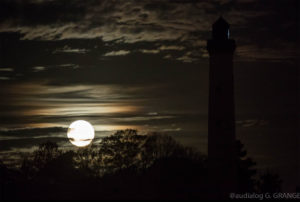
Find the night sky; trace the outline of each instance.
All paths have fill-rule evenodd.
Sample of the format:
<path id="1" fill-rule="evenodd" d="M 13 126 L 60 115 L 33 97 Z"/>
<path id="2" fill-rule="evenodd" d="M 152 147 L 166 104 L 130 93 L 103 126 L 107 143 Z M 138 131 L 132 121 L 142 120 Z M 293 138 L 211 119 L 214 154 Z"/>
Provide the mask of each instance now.
<path id="1" fill-rule="evenodd" d="M 73 147 L 66 137 L 66 129 L 72 121 L 80 119 L 89 121 L 96 129 L 96 143 L 104 136 L 111 134 L 116 130 L 132 128 L 144 133 L 154 131 L 170 134 L 184 144 L 199 149 L 203 154 L 207 152 L 208 87 L 209 57 L 206 47 L 206 40 L 211 38 L 211 25 L 222 15 L 230 24 L 230 37 L 236 40 L 237 47 L 234 57 L 234 67 L 237 138 L 244 143 L 249 155 L 258 163 L 257 167 L 268 168 L 277 171 L 284 181 L 284 190 L 293 190 L 296 184 L 298 155 L 297 151 L 298 119 L 298 97 L 299 91 L 297 57 L 297 39 L 299 32 L 298 0 L 240 0 L 211 0 L 207 1 L 187 0 L 152 1 L 144 0 L 91 0 L 87 1 L 79 0 L 0 0 L 0 154 L 4 161 L 13 164 L 21 153 L 30 151 L 46 139 L 55 140 L 63 147 Z"/>

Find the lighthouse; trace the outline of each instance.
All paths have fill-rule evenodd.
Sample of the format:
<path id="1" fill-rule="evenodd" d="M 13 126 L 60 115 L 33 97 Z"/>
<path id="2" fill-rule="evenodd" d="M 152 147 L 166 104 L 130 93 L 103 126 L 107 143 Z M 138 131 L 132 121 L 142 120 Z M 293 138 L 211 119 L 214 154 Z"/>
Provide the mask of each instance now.
<path id="1" fill-rule="evenodd" d="M 211 181 L 215 186 L 216 191 L 222 195 L 219 197 L 229 197 L 229 193 L 234 192 L 236 189 L 237 183 L 235 141 L 236 143 L 235 132 L 235 116 L 234 93 L 233 64 L 233 57 L 235 49 L 235 41 L 229 37 L 229 29 L 230 25 L 221 17 L 212 25 L 212 39 L 207 41 L 207 49 L 210 57 L 209 84 L 209 93 L 208 138 L 208 157 L 211 176 Z"/>

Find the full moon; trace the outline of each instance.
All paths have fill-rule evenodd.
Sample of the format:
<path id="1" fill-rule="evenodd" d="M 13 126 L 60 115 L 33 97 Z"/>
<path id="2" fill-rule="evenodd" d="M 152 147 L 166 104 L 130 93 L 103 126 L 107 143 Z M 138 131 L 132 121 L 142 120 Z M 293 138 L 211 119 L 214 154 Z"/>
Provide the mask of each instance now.
<path id="1" fill-rule="evenodd" d="M 72 122 L 68 129 L 67 136 L 72 144 L 78 147 L 84 147 L 90 144 L 94 138 L 94 129 L 92 125 L 88 122 L 83 120 L 78 120 L 73 122 Z"/>

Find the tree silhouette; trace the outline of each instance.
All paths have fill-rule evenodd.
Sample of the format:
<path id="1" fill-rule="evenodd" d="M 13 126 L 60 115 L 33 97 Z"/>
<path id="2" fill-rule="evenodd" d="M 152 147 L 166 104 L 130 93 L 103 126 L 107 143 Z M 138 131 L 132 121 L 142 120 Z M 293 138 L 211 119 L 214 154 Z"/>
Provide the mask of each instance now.
<path id="1" fill-rule="evenodd" d="M 239 140 L 237 141 L 236 142 L 237 155 L 238 177 L 238 192 L 243 193 L 249 192 L 266 193 L 271 193 L 280 192 L 282 180 L 280 179 L 278 175 L 268 170 L 264 171 L 260 174 L 257 177 L 257 169 L 253 167 L 257 164 L 251 159 L 252 158 L 247 157 L 247 152 L 244 148 L 244 146 Z"/>
<path id="2" fill-rule="evenodd" d="M 6 167 L 0 159 L 0 199 L 2 200 L 4 199 L 4 195 L 5 189 L 4 191 L 6 180 L 7 169 Z"/>
<path id="3" fill-rule="evenodd" d="M 265 171 L 259 175 L 259 178 L 257 186 L 257 191 L 261 193 L 279 193 L 281 190 L 281 185 L 282 181 L 277 174 L 274 173 L 269 170 L 267 170 Z"/>
<path id="4" fill-rule="evenodd" d="M 127 129 L 127 130 L 118 131 L 113 135 L 103 138 L 97 147 L 91 147 L 77 151 L 74 157 L 76 167 L 89 170 L 96 175 L 101 176 L 105 174 L 105 173 L 114 172 L 118 170 L 129 168 L 138 170 L 145 169 L 153 164 L 156 160 L 174 157 L 179 157 L 197 160 L 203 160 L 204 156 L 200 154 L 191 148 L 182 146 L 178 143 L 170 136 L 154 133 L 143 135 L 139 135 L 136 130 Z"/>
<path id="5" fill-rule="evenodd" d="M 155 133 L 144 135 L 139 135 L 136 130 L 118 131 L 113 135 L 103 138 L 99 144 L 77 149 L 62 152 L 56 143 L 48 142 L 41 144 L 31 155 L 24 159 L 21 169 L 23 176 L 9 169 L 0 161 L 1 175 L 1 182 L 5 182 L 5 192 L 9 199 L 17 198 L 22 199 L 118 199 L 210 199 L 212 195 L 217 195 L 218 190 L 211 189 L 212 185 L 208 173 L 207 157 L 201 154 L 194 149 L 184 146 L 175 141 L 171 136 Z M 243 144 L 238 140 L 236 144 L 237 161 L 238 192 L 243 193 L 250 192 L 267 192 L 271 193 L 280 190 L 280 181 L 278 176 L 269 172 L 263 173 L 257 180 L 255 162 L 249 158 Z"/>
<path id="6" fill-rule="evenodd" d="M 145 136 L 138 135 L 136 130 L 128 129 L 124 131 L 117 131 L 114 135 L 106 137 L 100 142 L 98 154 L 102 162 L 108 169 L 112 170 L 128 168 L 129 167 L 136 163 L 139 157 L 140 149 L 141 146 L 147 137 Z"/>
<path id="7" fill-rule="evenodd" d="M 239 140 L 237 141 L 236 142 L 237 162 L 237 171 L 238 185 L 238 189 L 237 191 L 241 193 L 249 192 L 253 192 L 255 188 L 256 183 L 255 176 L 256 172 L 257 172 L 255 168 L 253 168 L 256 164 L 251 158 L 247 157 L 247 152 L 244 148 L 244 146 Z"/>
<path id="8" fill-rule="evenodd" d="M 31 177 L 38 171 L 46 166 L 48 163 L 62 154 L 62 151 L 60 151 L 57 144 L 53 142 L 49 141 L 40 144 L 37 150 L 34 151 L 32 157 L 25 157 L 22 163 L 21 168 L 22 172 L 30 178 Z"/>
<path id="9" fill-rule="evenodd" d="M 173 157 L 187 157 L 194 160 L 203 160 L 204 156 L 200 154 L 192 148 L 188 147 L 185 147 L 181 145 L 170 136 L 164 135 L 162 135 L 158 133 L 152 133 L 148 135 L 147 136 L 147 137 L 141 148 L 141 161 L 144 168 L 151 166 L 155 160 L 164 158 Z"/>

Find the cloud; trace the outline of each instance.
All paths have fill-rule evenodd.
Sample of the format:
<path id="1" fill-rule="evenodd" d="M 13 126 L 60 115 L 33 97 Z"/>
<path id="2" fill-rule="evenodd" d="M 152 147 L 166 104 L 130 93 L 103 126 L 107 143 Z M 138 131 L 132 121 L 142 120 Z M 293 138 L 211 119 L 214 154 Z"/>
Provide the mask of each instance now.
<path id="1" fill-rule="evenodd" d="M 285 8 L 292 5 L 292 1 L 285 1 L 283 6 L 269 2 L 265 5 L 259 1 L 249 0 L 243 2 L 222 0 L 206 1 L 152 1 L 148 0 L 142 1 L 125 1 L 121 0 L 117 2 L 109 0 L 93 1 L 85 1 L 75 0 L 71 2 L 64 0 L 42 1 L 30 1 L 22 3 L 16 0 L 11 1 L 0 1 L 0 32 L 19 32 L 22 40 L 47 40 L 51 41 L 75 39 L 100 39 L 106 42 L 114 42 L 119 44 L 145 42 L 173 41 L 182 42 L 183 46 L 163 45 L 159 48 L 139 48 L 143 53 L 152 54 L 158 53 L 156 49 L 163 51 L 182 50 L 193 47 L 205 46 L 205 41 L 211 30 L 211 24 L 218 18 L 218 13 L 222 13 L 231 25 L 233 38 L 239 39 L 239 46 L 248 46 L 252 44 L 257 48 L 259 44 L 266 44 L 265 51 L 270 52 L 269 56 L 273 58 L 281 54 L 281 48 L 271 51 L 277 42 L 288 45 L 293 44 L 292 38 L 296 39 L 295 33 L 296 21 L 287 19 L 293 19 L 294 11 L 288 12 L 287 16 L 281 17 L 278 13 L 284 12 Z M 68 48 L 56 49 L 54 53 L 86 53 L 89 49 L 66 46 Z M 207 57 L 206 53 L 197 57 L 185 56 L 180 58 L 181 61 L 192 61 Z M 279 21 L 280 29 L 276 26 L 265 26 L 274 21 Z M 260 54 L 254 54 L 248 57 L 260 57 Z M 287 51 L 287 55 L 296 55 Z"/>
<path id="2" fill-rule="evenodd" d="M 236 121 L 236 124 L 239 126 L 248 128 L 247 127 L 261 126 L 265 126 L 268 125 L 270 121 L 266 120 L 250 119 L 248 120 L 244 120 Z"/>
<path id="3" fill-rule="evenodd" d="M 294 60 L 292 59 L 297 57 L 296 48 L 294 45 L 287 45 L 290 47 L 286 47 L 288 46 L 283 44 L 278 44 L 279 47 L 275 48 L 262 48 L 258 47 L 255 45 L 246 45 L 238 46 L 236 50 L 236 59 L 240 61 L 240 60 L 245 61 L 255 61 L 259 60 L 278 61 L 292 61 Z"/>
<path id="4" fill-rule="evenodd" d="M 187 63 L 191 63 L 197 61 L 199 57 L 199 53 L 198 52 L 200 51 L 194 52 L 191 51 L 187 52 L 183 55 L 182 56 L 177 58 L 177 60 Z"/>
<path id="5" fill-rule="evenodd" d="M 10 78 L 8 77 L 0 77 L 0 80 L 10 80 Z"/>
<path id="6" fill-rule="evenodd" d="M 177 58 L 177 60 L 184 62 L 189 63 L 193 62 L 195 60 L 193 58 L 187 55 L 183 55 L 183 56 Z"/>
<path id="7" fill-rule="evenodd" d="M 36 72 L 43 71 L 47 68 L 43 66 L 37 66 L 32 68 L 34 72 Z"/>
<path id="8" fill-rule="evenodd" d="M 61 144 L 63 142 L 67 142 L 68 140 L 66 136 L 66 130 L 59 130 L 56 128 L 42 128 L 44 129 L 36 128 L 33 128 L 29 129 L 25 129 L 9 131 L 0 131 L 0 157 L 3 152 L 7 153 L 11 152 L 18 153 L 24 153 L 24 152 L 32 150 L 32 148 L 36 148 L 38 145 L 47 141 L 58 142 L 56 143 Z M 6 137 L 4 136 L 8 137 L 10 138 L 4 138 Z"/>
<path id="9" fill-rule="evenodd" d="M 1 123 L 0 127 L 5 128 L 22 128 L 29 127 L 40 128 L 57 126 L 65 128 L 73 121 L 80 119 L 87 120 L 93 124 L 99 130 L 111 130 L 131 128 L 145 130 L 155 125 L 164 128 L 166 124 L 178 123 L 178 127 L 191 129 L 197 126 L 198 117 L 192 114 L 200 113 L 201 107 L 195 105 L 201 103 L 199 93 L 192 90 L 194 84 L 191 77 L 188 77 L 189 81 L 185 81 L 185 86 L 177 86 L 176 83 L 144 85 L 115 85 L 117 84 L 103 85 L 94 84 L 86 85 L 60 85 L 59 87 L 47 84 L 31 83 L 19 83 L 6 89 L 0 91 L 1 95 L 6 93 L 1 91 L 13 92 L 10 96 L 10 101 L 4 100 L 0 101 L 1 113 L 0 117 Z M 187 122 L 196 124 L 188 127 L 183 126 L 179 123 L 185 123 Z M 185 96 L 177 94 L 183 91 Z M 183 105 L 179 110 L 177 105 Z M 25 134 L 26 130 L 21 132 Z M 41 130 L 37 133 L 43 133 Z M 202 105 L 204 109 L 207 107 Z M 147 123 L 148 127 L 144 127 Z M 199 75 L 194 73 L 193 75 Z"/>
<path id="10" fill-rule="evenodd" d="M 152 116 L 157 116 L 159 114 L 156 112 L 150 112 L 148 113 L 147 114 L 147 115 Z"/>
<path id="11" fill-rule="evenodd" d="M 181 51 L 185 49 L 185 47 L 184 46 L 168 45 L 163 45 L 155 49 L 144 49 L 138 50 L 141 52 L 147 54 L 157 54 L 163 51 Z"/>
<path id="12" fill-rule="evenodd" d="M 0 81 L 5 81 L 3 82 L 14 79 L 15 71 L 15 69 L 13 68 L 4 67 L 0 68 Z"/>
<path id="13" fill-rule="evenodd" d="M 0 130 L 0 157 L 4 162 L 8 166 L 13 167 L 17 167 L 21 166 L 22 161 L 25 155 L 27 155 L 37 149 L 39 144 L 49 141 L 56 142 L 61 149 L 67 149 L 65 148 L 71 149 L 73 148 L 69 142 L 66 135 L 67 128 L 55 127 L 49 128 L 28 128 L 8 130 Z"/>
<path id="14" fill-rule="evenodd" d="M 59 40 L 73 38 L 92 38 L 101 37 L 104 41 L 108 41 L 120 39 L 125 42 L 132 43 L 139 41 L 176 40 L 191 31 L 199 30 L 206 31 L 210 28 L 211 24 L 207 23 L 207 19 L 213 20 L 210 12 L 205 14 L 191 3 L 187 3 L 183 5 L 168 3 L 168 1 L 120 1 L 116 3 L 108 0 L 104 1 L 79 3 L 80 1 L 72 3 L 68 2 L 69 8 L 64 7 L 63 1 L 46 2 L 32 5 L 32 14 L 23 16 L 17 19 L 18 26 L 8 21 L 4 21 L 3 25 L 7 31 L 18 31 L 24 34 L 23 39 L 28 39 Z M 39 16 L 39 20 L 34 19 L 29 16 Z M 52 10 L 56 17 L 49 15 Z M 33 30 L 30 23 L 36 26 Z M 45 13 L 43 9 L 49 9 Z M 209 3 L 205 1 L 204 5 Z M 200 7 L 203 4 L 198 3 Z M 75 11 L 81 10 L 80 13 Z"/>
<path id="15" fill-rule="evenodd" d="M 140 50 L 142 53 L 149 54 L 156 54 L 160 52 L 160 50 L 154 49 L 144 49 Z"/>
<path id="16" fill-rule="evenodd" d="M 8 138 L 11 139 L 30 138 L 43 137 L 53 133 L 65 133 L 67 129 L 62 127 L 53 127 L 47 128 L 47 127 L 45 128 L 26 128 L 10 129 L 4 129 L 0 130 L 0 139 L 3 140 L 3 138 L 8 139 Z"/>
<path id="17" fill-rule="evenodd" d="M 0 72 L 11 72 L 15 70 L 12 68 L 0 68 Z"/>
<path id="18" fill-rule="evenodd" d="M 60 66 L 58 67 L 66 68 L 70 68 L 75 69 L 79 68 L 79 65 L 75 64 L 61 64 L 57 66 Z"/>
<path id="19" fill-rule="evenodd" d="M 170 50 L 178 50 L 176 51 L 180 50 L 184 50 L 186 48 L 183 46 L 179 46 L 171 45 L 169 46 L 163 45 L 159 47 L 159 50 L 163 51 Z"/>
<path id="20" fill-rule="evenodd" d="M 104 54 L 104 56 L 122 56 L 126 55 L 130 53 L 130 51 L 126 50 L 119 50 L 117 51 L 112 51 Z"/>
<path id="21" fill-rule="evenodd" d="M 85 49 L 73 48 L 72 48 L 67 45 L 66 44 L 63 48 L 54 50 L 53 52 L 54 54 L 57 53 L 76 53 L 83 54 L 88 52 L 89 51 Z"/>
<path id="22" fill-rule="evenodd" d="M 169 59 L 172 58 L 172 55 L 170 54 L 168 54 L 164 56 L 165 59 Z"/>

